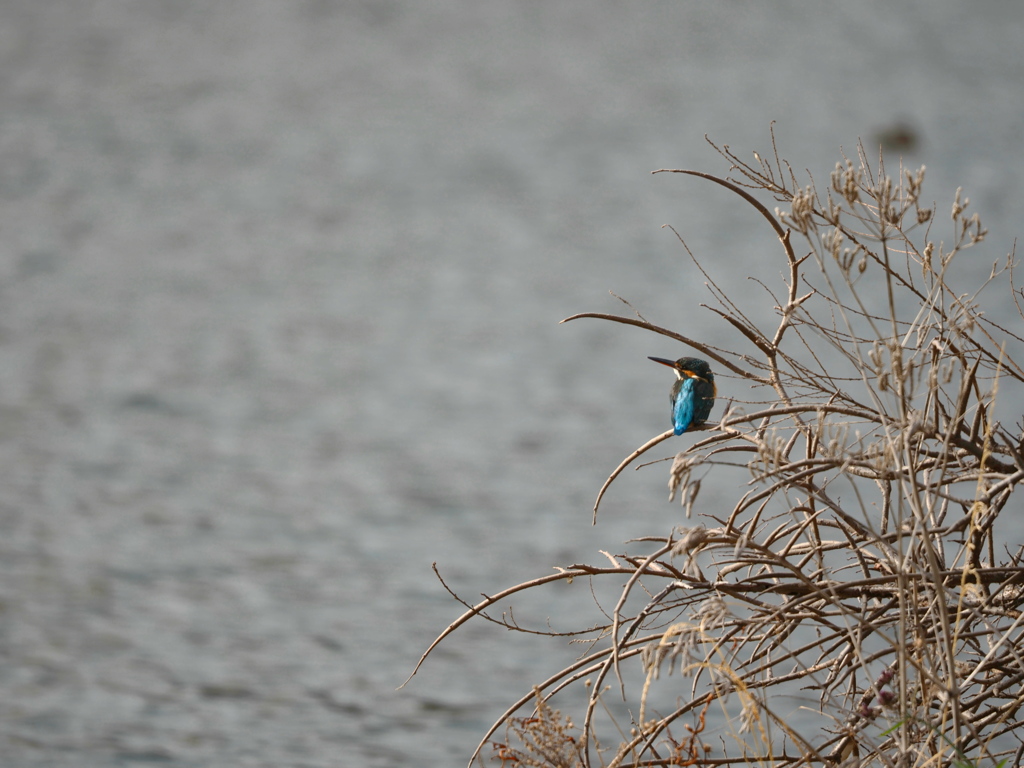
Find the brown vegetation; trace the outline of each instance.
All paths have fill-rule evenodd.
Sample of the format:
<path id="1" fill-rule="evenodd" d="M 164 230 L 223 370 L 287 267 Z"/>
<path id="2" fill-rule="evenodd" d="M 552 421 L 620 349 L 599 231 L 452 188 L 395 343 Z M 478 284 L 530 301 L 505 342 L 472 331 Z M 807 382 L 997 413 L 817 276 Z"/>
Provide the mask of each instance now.
<path id="1" fill-rule="evenodd" d="M 682 170 L 730 189 L 762 215 L 778 238 L 784 270 L 781 286 L 761 285 L 777 321 L 762 328 L 697 260 L 713 298 L 706 308 L 732 327 L 740 352 L 710 346 L 634 317 L 586 313 L 568 319 L 604 318 L 676 339 L 711 362 L 719 382 L 718 421 L 691 435 L 671 465 L 670 486 L 696 524 L 642 540 L 647 551 L 566 567 L 473 605 L 437 642 L 471 618 L 480 616 L 519 628 L 486 612 L 523 591 L 574 578 L 615 585 L 616 608 L 584 632 L 591 642 L 585 655 L 515 703 L 481 743 L 505 766 L 776 765 L 925 766 L 1022 764 L 1024 567 L 1001 518 L 1024 474 L 1020 398 L 1024 370 L 1017 361 L 1023 338 L 984 312 L 981 293 L 1021 306 L 1011 258 L 956 271 L 979 279 L 973 287 L 953 284 L 953 267 L 986 233 L 958 190 L 949 219 L 921 201 L 924 168 L 888 176 L 881 161 L 872 166 L 863 150 L 837 165 L 826 188 L 801 183 L 778 154 L 744 163 L 726 147 L 715 147 L 731 166 L 727 178 Z M 547 702 L 562 690 L 584 686 L 589 693 L 575 725 Z M 670 430 L 627 457 L 608 483 L 636 458 L 671 437 Z M 713 502 L 699 496 L 702 482 L 716 484 Z M 759 198 L 778 202 L 774 215 Z"/>

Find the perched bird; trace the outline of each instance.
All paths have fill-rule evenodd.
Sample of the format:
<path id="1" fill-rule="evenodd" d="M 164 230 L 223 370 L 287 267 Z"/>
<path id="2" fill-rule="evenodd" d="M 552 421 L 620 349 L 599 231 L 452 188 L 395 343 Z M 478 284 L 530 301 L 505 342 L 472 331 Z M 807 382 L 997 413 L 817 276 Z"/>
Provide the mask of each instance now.
<path id="1" fill-rule="evenodd" d="M 671 390 L 672 418 L 675 435 L 681 435 L 691 427 L 703 424 L 709 417 L 717 392 L 713 375 L 707 362 L 698 358 L 686 357 L 674 361 L 650 356 L 653 361 L 673 368 L 678 378 Z"/>

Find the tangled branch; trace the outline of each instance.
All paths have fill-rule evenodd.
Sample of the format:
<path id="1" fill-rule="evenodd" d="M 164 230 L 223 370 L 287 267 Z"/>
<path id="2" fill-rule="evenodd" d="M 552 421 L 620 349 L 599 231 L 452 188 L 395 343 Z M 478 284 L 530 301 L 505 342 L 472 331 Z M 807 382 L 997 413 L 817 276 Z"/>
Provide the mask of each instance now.
<path id="1" fill-rule="evenodd" d="M 713 300 L 705 307 L 750 346 L 740 353 L 719 349 L 633 317 L 583 312 L 565 320 L 603 319 L 670 337 L 712 361 L 718 375 L 732 380 L 730 405 L 689 439 L 670 469 L 670 492 L 703 522 L 642 540 L 647 552 L 610 557 L 611 566 L 573 565 L 472 606 L 437 642 L 470 618 L 487 615 L 488 609 L 519 591 L 576 579 L 619 584 L 614 609 L 577 635 L 589 637 L 588 653 L 516 702 L 481 742 L 481 749 L 504 723 L 511 728 L 494 753 L 503 764 L 584 766 L 739 765 L 756 760 L 775 765 L 911 765 L 1020 764 L 1024 669 L 1024 568 L 1021 552 L 1010 553 L 1001 516 L 1024 477 L 1024 437 L 1017 408 L 1024 378 L 1019 351 L 1024 339 L 986 316 L 980 292 L 989 287 L 1009 289 L 1018 303 L 1011 258 L 984 268 L 972 289 L 951 283 L 950 265 L 984 240 L 985 230 L 958 189 L 940 240 L 937 211 L 922 204 L 923 168 L 888 176 L 881 161 L 873 168 L 863 150 L 837 164 L 826 188 L 803 184 L 777 153 L 745 163 L 724 146 L 712 145 L 730 165 L 727 177 L 675 169 L 728 188 L 768 220 L 785 264 L 771 328 L 753 322 L 702 267 Z M 551 717 L 550 699 L 580 685 L 588 691 L 578 726 Z M 730 508 L 697 500 L 702 482 L 740 490 Z M 627 456 L 601 489 L 594 511 L 621 470 L 672 436 L 667 431 Z M 553 752 L 539 748 L 538 737 L 558 741 Z M 781 708 L 801 700 L 799 719 Z M 533 720 L 516 715 L 533 701 Z M 672 682 L 674 670 L 690 685 Z"/>

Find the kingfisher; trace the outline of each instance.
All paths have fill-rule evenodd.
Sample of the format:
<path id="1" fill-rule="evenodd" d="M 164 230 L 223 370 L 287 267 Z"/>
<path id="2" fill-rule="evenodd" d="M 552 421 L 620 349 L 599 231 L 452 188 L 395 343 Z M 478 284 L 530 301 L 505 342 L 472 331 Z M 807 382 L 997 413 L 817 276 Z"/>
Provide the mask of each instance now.
<path id="1" fill-rule="evenodd" d="M 717 392 L 713 374 L 707 362 L 698 358 L 684 357 L 675 361 L 654 357 L 648 357 L 653 361 L 673 368 L 678 378 L 671 389 L 670 398 L 675 436 L 681 435 L 692 426 L 702 425 L 709 417 Z"/>

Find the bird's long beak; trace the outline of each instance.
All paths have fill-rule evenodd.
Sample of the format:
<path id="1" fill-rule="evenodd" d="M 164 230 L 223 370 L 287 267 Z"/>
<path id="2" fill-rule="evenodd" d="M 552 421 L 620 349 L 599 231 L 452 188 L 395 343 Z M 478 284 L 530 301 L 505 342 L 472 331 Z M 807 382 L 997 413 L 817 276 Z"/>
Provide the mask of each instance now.
<path id="1" fill-rule="evenodd" d="M 675 368 L 675 361 L 654 357 L 649 357 L 648 359 L 661 364 L 665 365 L 669 367 Z"/>

